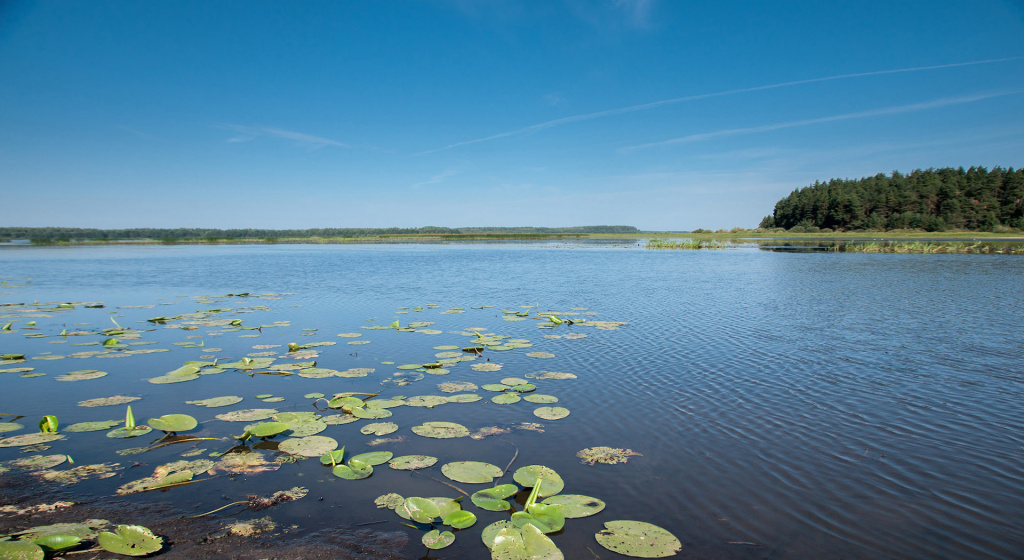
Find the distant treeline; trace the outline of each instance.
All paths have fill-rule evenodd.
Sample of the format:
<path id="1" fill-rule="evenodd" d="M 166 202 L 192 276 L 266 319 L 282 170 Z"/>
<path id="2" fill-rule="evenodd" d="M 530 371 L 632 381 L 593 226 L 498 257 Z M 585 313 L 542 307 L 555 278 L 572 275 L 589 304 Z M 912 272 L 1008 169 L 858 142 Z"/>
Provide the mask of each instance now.
<path id="1" fill-rule="evenodd" d="M 966 170 L 960 167 L 922 170 L 915 170 L 907 176 L 895 171 L 889 177 L 884 174 L 854 180 L 835 179 L 796 190 L 776 203 L 773 214 L 764 218 L 759 226 L 764 229 L 779 228 L 801 232 L 816 232 L 827 228 L 833 230 L 893 230 L 898 229 L 998 231 L 1009 229 L 1024 229 L 1024 169 L 972 167 Z"/>
<path id="2" fill-rule="evenodd" d="M 633 226 L 589 226 L 558 228 L 487 228 L 479 227 L 458 229 L 445 227 L 426 226 L 417 228 L 327 228 L 274 230 L 270 229 L 153 228 L 109 229 L 47 227 L 0 227 L 0 242 L 16 240 L 28 240 L 39 242 L 150 240 L 169 242 L 204 240 L 208 241 L 258 239 L 270 241 L 291 238 L 356 238 L 409 235 L 442 236 L 472 235 L 502 233 L 518 234 L 601 233 L 632 233 L 638 230 Z"/>

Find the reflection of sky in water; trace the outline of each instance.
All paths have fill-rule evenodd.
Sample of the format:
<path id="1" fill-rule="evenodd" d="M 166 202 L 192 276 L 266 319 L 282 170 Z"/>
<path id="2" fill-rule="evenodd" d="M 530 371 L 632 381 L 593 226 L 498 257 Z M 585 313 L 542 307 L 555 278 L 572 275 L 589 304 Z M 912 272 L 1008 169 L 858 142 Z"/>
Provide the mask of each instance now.
<path id="1" fill-rule="evenodd" d="M 1022 516 L 1019 412 L 1024 262 L 1016 257 L 966 255 L 784 254 L 748 249 L 713 251 L 645 251 L 620 245 L 527 244 L 344 246 L 148 246 L 77 248 L 6 248 L 0 251 L 0 270 L 22 288 L 1 288 L 0 302 L 101 301 L 108 306 L 15 321 L 14 332 L 0 335 L 1 352 L 68 355 L 101 347 L 71 345 L 101 339 L 90 337 L 24 339 L 24 321 L 33 320 L 44 334 L 122 326 L 145 330 L 136 348 L 171 350 L 119 359 L 97 358 L 28 361 L 44 378 L 5 373 L 0 411 L 23 414 L 27 432 L 43 414 L 56 414 L 64 427 L 76 422 L 124 419 L 124 406 L 76 408 L 78 400 L 121 394 L 143 397 L 132 405 L 138 420 L 185 412 L 202 422 L 193 433 L 218 437 L 242 434 L 246 423 L 215 420 L 216 414 L 248 407 L 313 412 L 311 392 L 382 392 L 381 397 L 439 394 L 438 382 L 496 383 L 507 377 L 526 377 L 572 413 L 562 420 L 544 421 L 530 413 L 543 403 L 493 404 L 487 391 L 480 402 L 389 408 L 399 429 L 379 448 L 368 444 L 379 436 L 358 431 L 369 419 L 324 430 L 353 454 L 381 450 L 440 458 L 427 474 L 441 479 L 440 466 L 451 461 L 484 461 L 503 468 L 519 449 L 513 468 L 542 463 L 561 473 L 568 493 L 594 496 L 609 503 L 599 516 L 571 521 L 555 540 L 570 559 L 590 545 L 605 520 L 634 519 L 657 523 L 680 536 L 687 556 L 737 558 L 750 551 L 727 542 L 755 542 L 793 556 L 966 558 L 1012 556 L 1024 535 L 1014 521 Z M 378 466 L 368 481 L 340 481 L 314 459 L 250 477 L 220 478 L 160 494 L 161 500 L 218 506 L 209 496 L 264 494 L 302 484 L 326 501 L 307 499 L 273 509 L 274 520 L 312 528 L 390 518 L 372 505 L 380 494 L 449 495 L 455 492 L 420 475 Z M 314 348 L 318 368 L 374 368 L 366 377 L 310 378 L 229 371 L 167 386 L 145 382 L 207 355 L 226 363 L 260 351 L 287 357 L 287 342 L 337 342 Z M 532 342 L 531 348 L 484 352 L 484 357 L 406 385 L 381 385 L 401 364 L 435 362 L 436 346 L 467 346 L 475 338 L 458 334 L 475 327 Z M 78 464 L 142 460 L 111 451 L 146 444 L 156 436 L 116 441 L 97 433 L 68 433 L 47 453 L 67 451 Z M 542 422 L 544 433 L 523 429 L 483 439 L 427 439 L 410 430 L 428 421 L 459 422 L 473 431 L 493 425 Z M 537 304 L 564 317 L 629 322 L 617 331 L 569 324 L 543 331 L 536 320 L 502 321 L 502 310 Z M 218 326 L 185 331 L 144 320 L 227 307 L 218 317 L 265 328 L 226 333 Z M 627 448 L 643 454 L 624 464 L 584 466 L 574 454 L 596 445 Z M 473 510 L 481 519 L 448 549 L 450 557 L 479 557 L 479 530 L 502 514 Z M 430 322 L 437 335 L 360 328 L 396 320 Z M 170 446 L 145 454 L 146 469 L 177 459 L 187 449 Z M 188 296 L 292 291 L 280 299 L 216 298 L 206 303 Z M 228 395 L 243 396 L 243 402 L 225 408 L 203 408 L 184 402 Z M 55 376 L 83 368 L 110 372 L 90 381 L 58 382 Z M 91 482 L 90 491 L 108 495 L 126 479 Z M 544 371 L 574 372 L 578 379 L 539 379 L 529 375 Z M 228 440 L 196 443 L 208 453 L 231 447 Z M 285 397 L 284 403 L 261 403 L 257 393 Z M 469 366 L 489 361 L 501 371 L 477 371 Z M 22 456 L 17 449 L 1 449 L 0 460 Z M 530 358 L 526 352 L 551 352 L 554 359 Z M 587 338 L 544 338 L 573 332 Z M 580 306 L 597 315 L 571 315 Z M 204 343 L 188 349 L 174 342 Z"/>

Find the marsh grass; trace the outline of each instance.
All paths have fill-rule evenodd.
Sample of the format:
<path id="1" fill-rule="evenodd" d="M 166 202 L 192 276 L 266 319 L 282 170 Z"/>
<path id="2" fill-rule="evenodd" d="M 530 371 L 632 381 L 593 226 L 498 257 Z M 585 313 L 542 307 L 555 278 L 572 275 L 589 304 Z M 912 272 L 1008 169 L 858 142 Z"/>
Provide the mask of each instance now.
<path id="1" fill-rule="evenodd" d="M 932 254 L 1024 254 L 1024 244 L 1009 245 L 989 243 L 979 241 L 969 242 L 934 242 L 912 241 L 873 241 L 871 242 L 838 242 L 828 249 L 833 252 Z"/>
<path id="2" fill-rule="evenodd" d="M 643 247 L 647 249 L 664 249 L 687 250 L 712 249 L 722 249 L 738 247 L 741 245 L 726 241 L 687 238 L 678 240 L 649 239 Z"/>

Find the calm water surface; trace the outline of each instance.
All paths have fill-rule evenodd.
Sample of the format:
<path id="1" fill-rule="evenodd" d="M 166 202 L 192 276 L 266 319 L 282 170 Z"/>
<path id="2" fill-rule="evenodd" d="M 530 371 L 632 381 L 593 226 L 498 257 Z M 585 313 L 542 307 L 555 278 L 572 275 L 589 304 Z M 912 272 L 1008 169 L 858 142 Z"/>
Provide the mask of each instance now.
<path id="1" fill-rule="evenodd" d="M 514 467 L 542 463 L 562 473 L 567 492 L 595 496 L 608 502 L 601 515 L 570 521 L 554 539 L 569 559 L 617 556 L 597 546 L 592 537 L 606 520 L 633 519 L 656 523 L 680 537 L 686 558 L 1024 558 L 1024 259 L 1015 256 L 773 253 L 752 248 L 711 251 L 650 251 L 623 245 L 473 245 L 313 246 L 166 246 L 0 249 L 0 276 L 19 287 L 6 290 L 0 302 L 102 301 L 107 307 L 36 319 L 40 332 L 108 328 L 111 315 L 121 324 L 144 328 L 137 320 L 212 308 L 267 305 L 251 322 L 291 321 L 291 326 L 266 330 L 258 339 L 195 330 L 221 359 L 238 359 L 258 344 L 340 340 L 321 350 L 317 365 L 329 368 L 376 367 L 376 374 L 358 379 L 247 376 L 235 371 L 170 386 L 145 382 L 211 350 L 180 348 L 186 331 L 161 329 L 144 336 L 173 351 L 116 360 L 30 360 L 24 364 L 49 375 L 29 379 L 7 372 L 0 411 L 27 415 L 29 429 L 42 414 L 57 413 L 63 423 L 119 418 L 124 407 L 80 408 L 76 400 L 120 393 L 144 397 L 132 406 L 142 419 L 179 411 L 204 421 L 225 410 L 263 406 L 311 411 L 305 392 L 376 391 L 397 364 L 431 362 L 437 345 L 466 343 L 460 332 L 474 326 L 534 342 L 531 349 L 489 354 L 503 371 L 481 374 L 460 363 L 444 378 L 432 376 L 385 394 L 437 394 L 437 382 L 466 380 L 481 384 L 541 370 L 573 372 L 578 380 L 538 380 L 538 392 L 556 395 L 572 415 L 545 423 L 545 433 L 517 431 L 502 438 L 431 440 L 413 435 L 407 428 L 426 420 L 455 420 L 471 428 L 535 420 L 526 401 L 509 406 L 480 403 L 392 409 L 406 441 L 376 448 L 441 458 L 427 474 L 442 479 L 438 466 L 454 460 L 481 460 L 504 466 L 520 448 Z M 132 500 L 171 500 L 203 512 L 223 504 L 220 495 L 244 497 L 303 484 L 316 496 L 259 513 L 306 528 L 398 518 L 371 503 L 379 494 L 457 495 L 429 479 L 379 467 L 368 481 L 341 481 L 311 460 L 252 477 L 222 478 Z M 500 309 L 539 304 L 545 310 L 587 309 L 589 318 L 629 323 L 614 332 L 576 326 L 541 331 L 537 321 L 503 322 Z M 110 451 L 139 444 L 110 440 L 101 432 L 76 434 L 47 452 L 73 453 L 77 463 L 133 460 Z M 0 353 L 69 354 L 82 349 L 24 337 L 23 320 L 0 339 Z M 478 531 L 503 515 L 471 508 L 481 520 L 440 557 L 485 558 Z M 629 448 L 642 454 L 625 464 L 583 466 L 575 451 L 598 445 Z M 395 320 L 434 322 L 441 335 L 359 330 Z M 204 306 L 189 297 L 241 292 L 291 293 L 275 301 L 228 299 Z M 324 431 L 355 453 L 369 450 L 355 423 Z M 247 397 L 228 409 L 199 409 L 182 401 L 231 394 Z M 106 378 L 74 383 L 54 382 L 53 376 L 88 367 L 111 372 Z M 146 455 L 151 466 L 179 458 L 173 446 Z M 335 334 L 361 331 L 371 344 L 351 347 Z M 213 421 L 202 428 L 220 437 L 242 425 Z M 262 392 L 285 396 L 286 402 L 267 406 L 252 397 Z M 93 482 L 92 491 L 107 495 L 125 480 Z M 409 559 L 423 555 L 418 533 L 410 529 Z M 439 305 L 438 309 L 396 315 L 399 306 Z M 586 339 L 544 339 L 543 334 L 586 333 Z M 0 461 L 22 456 L 14 449 L 0 449 Z M 552 359 L 529 358 L 526 351 L 551 351 Z M 466 313 L 442 315 L 450 307 L 464 307 Z M 380 528 L 406 531 L 394 521 Z"/>

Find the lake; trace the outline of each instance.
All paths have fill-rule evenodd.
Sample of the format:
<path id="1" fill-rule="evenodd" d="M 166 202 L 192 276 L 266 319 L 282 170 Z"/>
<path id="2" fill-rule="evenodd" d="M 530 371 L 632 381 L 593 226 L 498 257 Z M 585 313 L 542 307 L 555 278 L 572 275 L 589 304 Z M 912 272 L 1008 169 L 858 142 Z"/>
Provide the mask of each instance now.
<path id="1" fill-rule="evenodd" d="M 119 395 L 142 397 L 131 404 L 140 424 L 163 414 L 188 413 L 201 423 L 191 434 L 227 439 L 166 446 L 141 455 L 119 456 L 113 451 L 151 443 L 161 432 L 124 440 L 94 432 L 68 433 L 41 454 L 70 454 L 77 465 L 117 463 L 116 476 L 61 487 L 64 492 L 132 503 L 164 502 L 190 515 L 301 484 L 310 495 L 260 511 L 245 511 L 225 522 L 269 516 L 288 540 L 338 525 L 396 534 L 401 558 L 423 557 L 422 531 L 400 525 L 397 514 L 373 505 L 379 495 L 459 497 L 445 482 L 472 493 L 492 485 L 452 482 L 440 466 L 453 461 L 483 461 L 513 471 L 527 465 L 546 465 L 561 474 L 566 492 L 599 498 L 607 507 L 595 516 L 569 520 L 553 540 L 570 560 L 621 557 L 598 546 L 593 536 L 610 520 L 643 520 L 672 532 L 683 544 L 679 558 L 1020 558 L 1024 549 L 1024 259 L 1014 256 L 771 252 L 752 247 L 693 251 L 649 251 L 629 242 L 511 244 L 0 247 L 0 303 L 1 323 L 13 322 L 11 331 L 0 333 L 0 354 L 26 354 L 28 360 L 0 367 L 35 369 L 4 373 L 0 412 L 23 415 L 24 430 L 0 434 L 6 437 L 35 432 L 39 417 L 53 413 L 64 427 L 81 421 L 124 420 L 125 406 L 80 407 L 80 400 Z M 248 423 L 217 420 L 214 415 L 244 407 L 316 412 L 310 393 L 381 392 L 380 397 L 442 395 L 438 383 L 492 384 L 525 376 L 558 404 L 492 403 L 494 393 L 478 388 L 479 402 L 391 408 L 391 418 L 328 426 L 320 435 L 334 438 L 351 454 L 378 451 L 438 457 L 437 465 L 418 471 L 392 470 L 381 464 L 364 480 L 340 480 L 315 459 L 277 464 L 271 473 L 222 475 L 164 491 L 110 498 L 117 488 L 191 452 L 227 452 Z M 287 344 L 334 343 L 300 350 L 328 370 L 374 369 L 366 377 L 253 375 L 237 369 L 171 385 L 147 382 L 194 360 L 233 362 L 252 354 L 291 364 Z M 396 367 L 437 361 L 438 346 L 473 346 L 477 332 L 528 341 L 533 346 L 484 351 L 480 360 L 445 365 L 446 376 Z M 478 509 L 464 499 L 479 520 L 436 557 L 486 558 L 479 536 L 484 526 L 509 515 Z M 460 423 L 473 432 L 493 426 L 509 432 L 484 438 L 427 439 L 409 429 L 430 420 Z M 599 445 L 640 453 L 619 464 L 583 464 L 576 452 Z M 58 336 L 62 330 L 100 332 L 116 325 L 146 331 L 104 351 L 100 335 Z M 395 422 L 400 428 L 378 444 L 358 430 L 369 422 Z M 244 397 L 236 406 L 205 409 L 185 402 L 227 395 Z M 564 406 L 570 416 L 548 421 L 532 414 L 540 406 Z M 57 377 L 80 369 L 108 372 L 101 378 L 62 382 Z M 384 328 L 394 322 L 430 324 L 410 333 Z M 0 462 L 31 454 L 0 447 Z M 556 326 L 537 309 L 577 322 Z M 544 372 L 572 372 L 574 379 L 545 379 Z M 501 364 L 501 371 L 476 371 L 474 364 Z M 167 349 L 112 359 L 126 350 Z M 145 319 L 186 314 L 163 325 Z M 268 461 L 283 454 L 262 443 Z M 72 309 L 54 309 L 54 302 L 80 302 Z M 267 404 L 254 396 L 271 395 L 285 400 Z M 189 317 L 200 318 L 194 330 L 182 330 Z M 174 544 L 158 557 L 177 557 Z M 21 529 L 41 522 L 13 521 Z"/>

